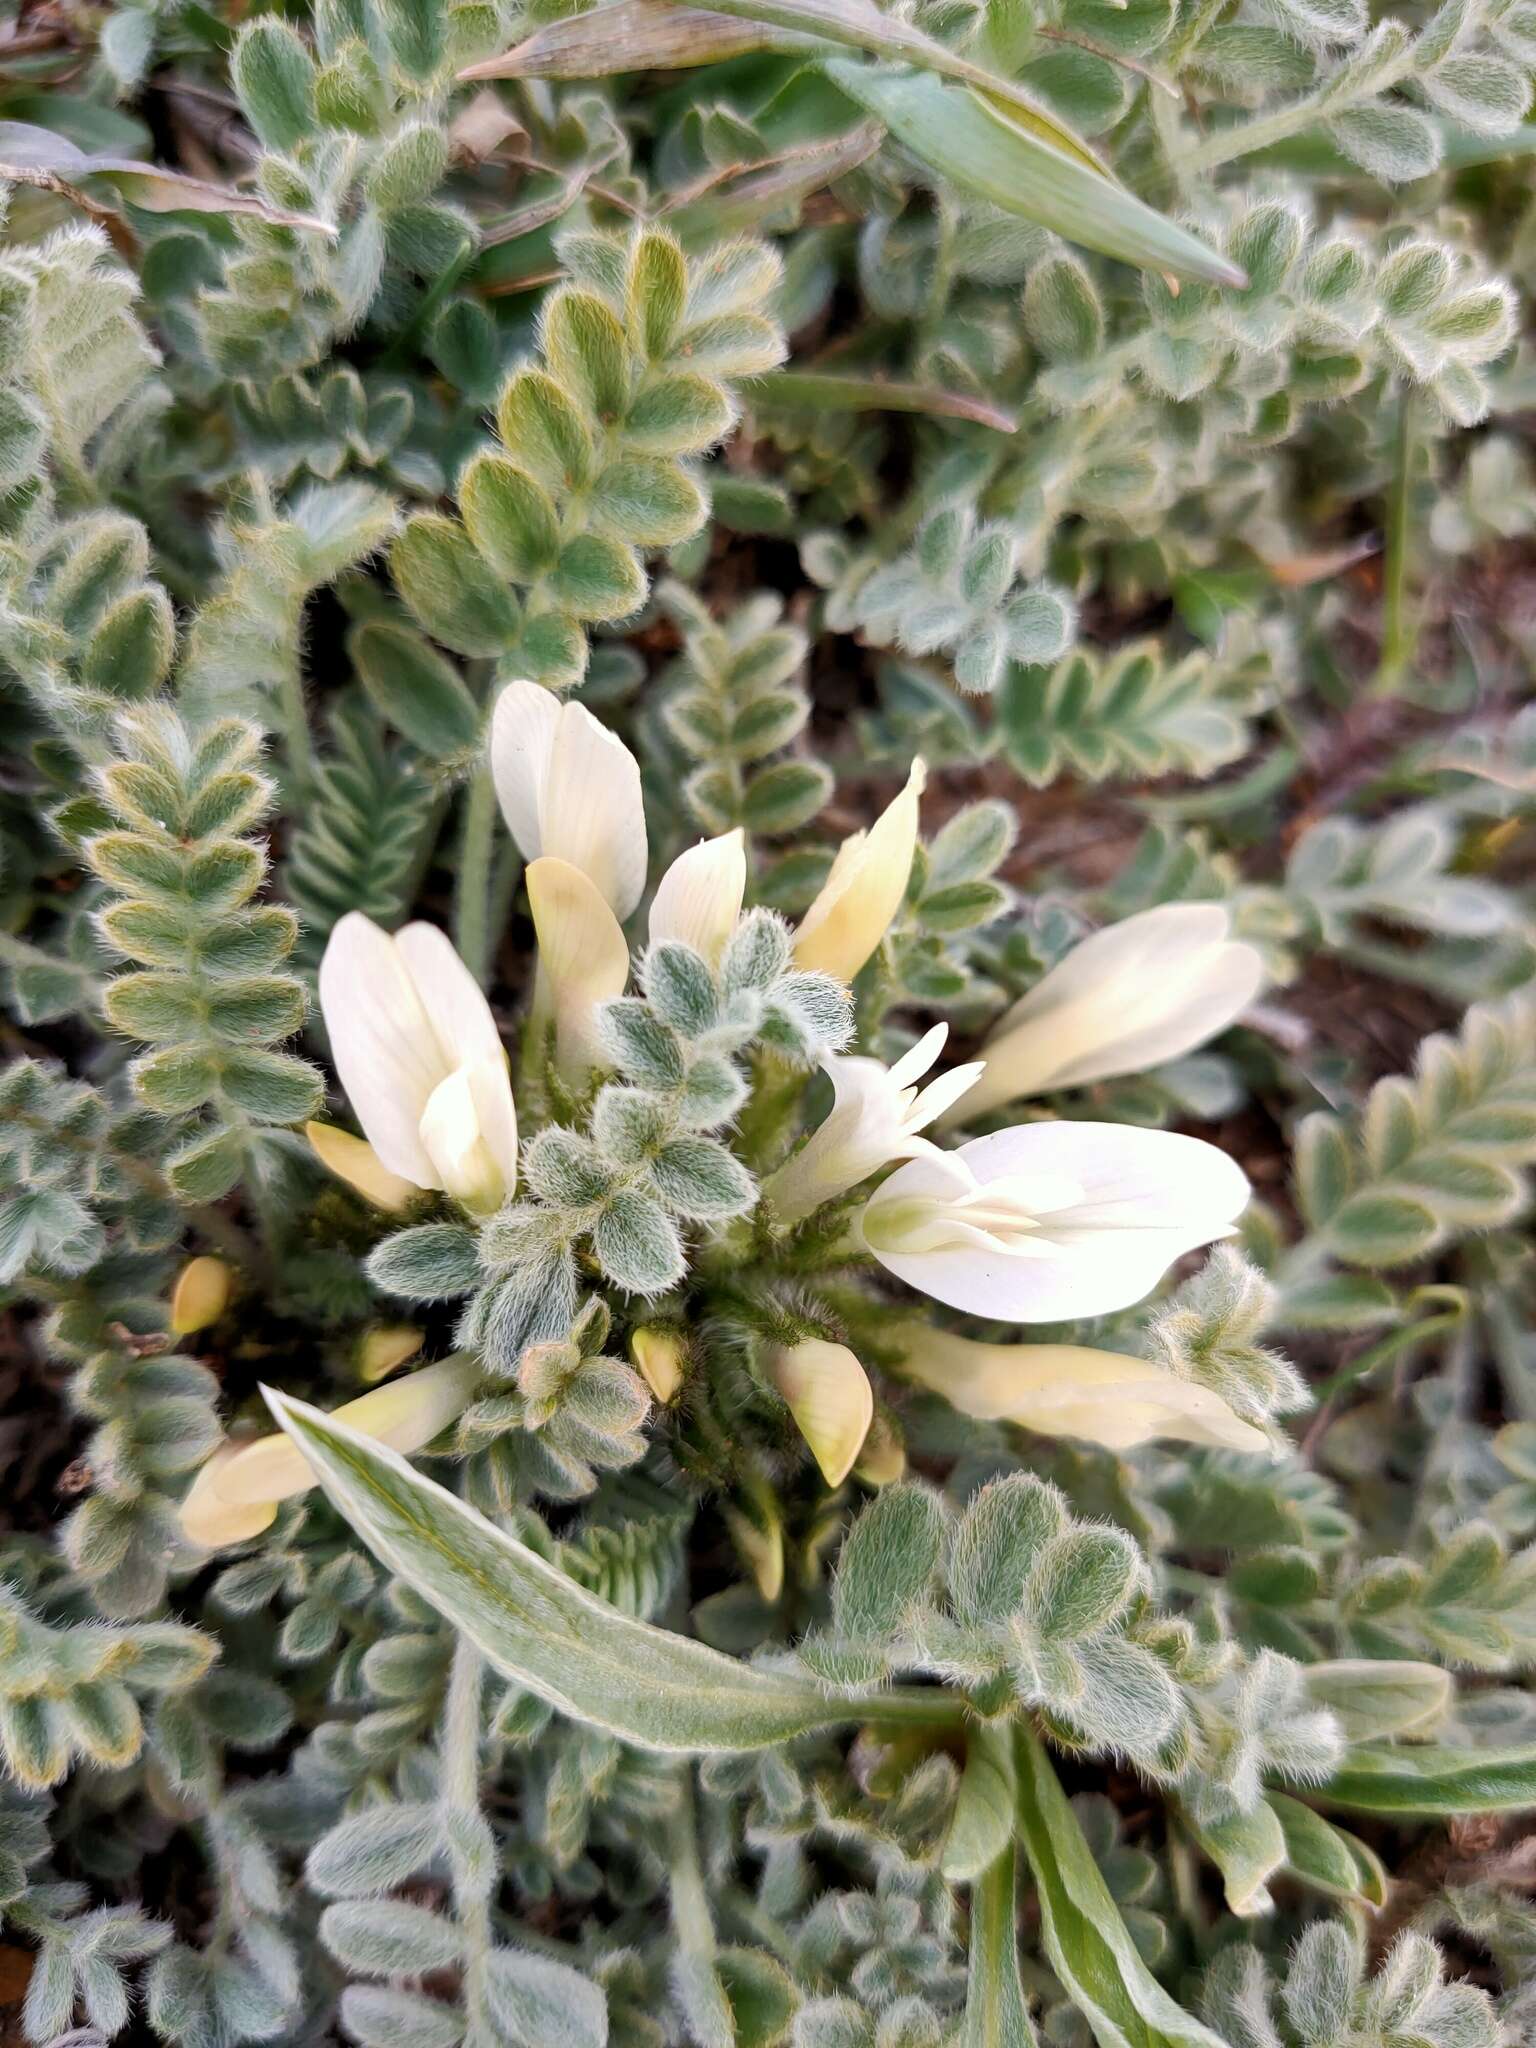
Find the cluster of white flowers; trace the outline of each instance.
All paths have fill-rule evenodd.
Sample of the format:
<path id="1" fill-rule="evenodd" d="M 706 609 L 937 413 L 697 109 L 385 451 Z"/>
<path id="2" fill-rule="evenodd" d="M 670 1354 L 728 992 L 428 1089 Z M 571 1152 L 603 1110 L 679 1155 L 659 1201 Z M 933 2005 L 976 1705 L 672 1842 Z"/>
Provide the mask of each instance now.
<path id="1" fill-rule="evenodd" d="M 1140 1301 L 1181 1254 L 1230 1235 L 1250 1196 L 1244 1172 L 1215 1146 L 1176 1133 L 1042 1116 L 944 1149 L 924 1133 L 1029 1097 L 1176 1059 L 1227 1027 L 1254 999 L 1263 978 L 1258 952 L 1231 937 L 1225 909 L 1196 904 L 1162 906 L 1094 934 L 1076 947 L 1001 1020 L 977 1059 L 924 1081 L 943 1050 L 948 1027 L 936 1025 L 890 1068 L 868 1056 L 829 1056 L 833 1109 L 763 1184 L 770 1227 L 788 1233 L 895 1164 L 854 1215 L 846 1246 L 932 1299 L 998 1323 L 1053 1323 L 1110 1313 Z M 338 1074 L 365 1136 L 314 1123 L 308 1133 L 322 1161 L 379 1207 L 402 1210 L 419 1190 L 441 1191 L 477 1216 L 496 1211 L 518 1188 L 518 1124 L 507 1058 L 488 1000 L 441 930 L 417 922 L 390 936 L 358 912 L 335 925 L 320 968 L 319 995 Z M 628 987 L 632 959 L 623 928 L 646 893 L 648 849 L 639 766 L 627 746 L 581 707 L 523 680 L 500 692 L 490 733 L 491 771 L 506 823 L 522 855 L 539 952 L 532 1021 L 553 1039 L 557 1069 L 575 1084 L 602 1064 L 595 1013 Z M 981 1344 L 915 1322 L 902 1328 L 905 1373 L 966 1411 L 1121 1448 L 1158 1436 L 1253 1450 L 1267 1441 L 1211 1393 L 1143 1360 L 1070 1346 Z M 904 898 L 918 841 L 923 762 L 869 830 L 848 837 L 794 936 L 795 965 L 851 981 L 881 944 Z M 766 1365 L 831 1485 L 855 1466 L 875 1409 L 867 1372 L 848 1347 L 817 1340 L 774 1350 Z M 647 916 L 649 940 L 681 940 L 716 963 L 741 915 L 747 880 L 744 835 L 737 829 L 688 848 L 660 877 Z M 204 1471 L 182 1517 L 195 1541 L 229 1541 L 266 1523 L 280 1498 L 308 1483 L 299 1454 L 273 1439 L 253 1447 L 228 1446 Z M 474 1374 L 454 1360 L 349 1403 L 348 1420 L 404 1449 L 426 1444 L 469 1398 Z"/>

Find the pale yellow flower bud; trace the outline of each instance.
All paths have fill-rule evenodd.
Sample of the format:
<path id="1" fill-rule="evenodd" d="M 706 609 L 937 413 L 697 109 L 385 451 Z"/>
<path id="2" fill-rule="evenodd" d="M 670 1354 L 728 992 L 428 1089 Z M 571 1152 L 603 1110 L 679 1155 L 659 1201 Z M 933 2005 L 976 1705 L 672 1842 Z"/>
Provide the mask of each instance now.
<path id="1" fill-rule="evenodd" d="M 192 1258 L 182 1269 L 173 1288 L 170 1306 L 170 1330 L 176 1336 L 192 1334 L 216 1322 L 228 1306 L 232 1289 L 232 1269 L 221 1259 L 210 1255 Z"/>
<path id="2" fill-rule="evenodd" d="M 179 1512 L 182 1529 L 191 1542 L 210 1549 L 241 1541 L 269 1526 L 281 1501 L 308 1491 L 316 1478 L 303 1454 L 287 1434 L 277 1433 L 254 1440 L 222 1444 L 200 1470 Z M 337 1420 L 407 1456 L 433 1441 L 466 1407 L 480 1379 L 480 1367 L 466 1354 L 461 1354 L 373 1390 L 334 1410 Z"/>
<path id="3" fill-rule="evenodd" d="M 823 971 L 850 983 L 878 947 L 901 906 L 910 877 L 918 837 L 919 801 L 926 779 L 926 767 L 920 757 L 913 762 L 906 785 L 867 832 L 856 833 L 842 842 L 824 885 L 800 923 L 794 942 L 795 963 L 802 969 Z"/>
<path id="4" fill-rule="evenodd" d="M 837 1486 L 847 1477 L 864 1443 L 873 1417 L 873 1391 L 862 1364 L 848 1347 L 812 1338 L 791 1347 L 775 1347 L 766 1360 L 766 1376 L 787 1404 L 828 1486 Z"/>
<path id="5" fill-rule="evenodd" d="M 775 1509 L 766 1509 L 772 1519 L 765 1525 L 738 1508 L 727 1506 L 723 1512 L 724 1521 L 739 1554 L 748 1567 L 762 1599 L 771 1605 L 778 1600 L 783 1589 L 785 1570 L 783 1531 Z"/>
<path id="6" fill-rule="evenodd" d="M 654 1328 L 639 1328 L 630 1337 L 630 1356 L 657 1402 L 665 1406 L 672 1401 L 682 1385 L 686 1355 L 683 1343 L 675 1333 Z"/>
<path id="7" fill-rule="evenodd" d="M 888 1415 L 877 1412 L 854 1467 L 854 1476 L 867 1487 L 880 1488 L 897 1482 L 904 1476 L 907 1466 L 905 1446 L 900 1434 Z"/>
<path id="8" fill-rule="evenodd" d="M 371 1145 L 365 1140 L 336 1127 L 309 1120 L 304 1131 L 320 1162 L 372 1205 L 391 1214 L 406 1210 L 417 1191 L 415 1183 L 386 1169 Z"/>
<path id="9" fill-rule="evenodd" d="M 424 1339 L 423 1329 L 409 1324 L 376 1326 L 364 1334 L 357 1351 L 357 1376 L 367 1385 L 374 1385 L 386 1378 L 419 1353 Z"/>
<path id="10" fill-rule="evenodd" d="M 594 1030 L 596 1006 L 623 993 L 629 974 L 629 954 L 620 925 L 605 899 L 586 874 L 560 859 L 547 855 L 530 863 L 525 882 L 540 949 L 533 1014 L 536 1027 L 555 1027 L 557 1066 L 568 1079 L 578 1080 L 606 1061 Z"/>

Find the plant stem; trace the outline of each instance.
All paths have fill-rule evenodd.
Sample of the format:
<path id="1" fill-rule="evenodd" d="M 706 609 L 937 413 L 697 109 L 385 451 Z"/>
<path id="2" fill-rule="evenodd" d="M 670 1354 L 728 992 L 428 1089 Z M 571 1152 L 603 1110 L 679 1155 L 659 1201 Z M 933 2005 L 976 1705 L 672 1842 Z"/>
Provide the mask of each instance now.
<path id="1" fill-rule="evenodd" d="M 1013 1839 L 979 1879 L 972 1892 L 968 1986 L 964 2022 L 956 2048 L 1032 2048 L 1035 2039 L 1019 1969 L 1017 1930 L 1017 1848 Z"/>
<path id="2" fill-rule="evenodd" d="M 304 688 L 298 636 L 295 625 L 280 659 L 277 695 L 288 774 L 288 789 L 291 803 L 295 810 L 309 788 L 313 767 L 313 753 Z"/>
<path id="3" fill-rule="evenodd" d="M 1411 608 L 1409 558 L 1416 445 L 1413 394 L 1406 386 L 1399 400 L 1395 446 L 1395 472 L 1387 507 L 1387 541 L 1384 570 L 1383 631 L 1379 660 L 1373 688 L 1377 696 L 1395 695 L 1412 662 L 1417 639 L 1417 623 Z"/>
<path id="4" fill-rule="evenodd" d="M 484 1829 L 480 1803 L 480 1757 L 483 1662 L 478 1649 L 461 1634 L 456 1637 L 440 1738 L 440 1801 L 452 1850 L 454 1906 L 465 1947 L 463 1995 L 467 2024 L 465 2048 L 497 2048 L 498 2037 L 487 2005 L 487 1965 L 493 1944 L 490 1907 L 492 1871 L 476 1867 L 472 1845 L 465 1838 Z"/>
<path id="5" fill-rule="evenodd" d="M 488 760 L 483 760 L 473 774 L 464 799 L 454 910 L 455 939 L 459 953 L 481 986 L 486 986 L 490 967 L 490 925 L 489 918 L 492 858 L 495 838 L 496 798 Z"/>

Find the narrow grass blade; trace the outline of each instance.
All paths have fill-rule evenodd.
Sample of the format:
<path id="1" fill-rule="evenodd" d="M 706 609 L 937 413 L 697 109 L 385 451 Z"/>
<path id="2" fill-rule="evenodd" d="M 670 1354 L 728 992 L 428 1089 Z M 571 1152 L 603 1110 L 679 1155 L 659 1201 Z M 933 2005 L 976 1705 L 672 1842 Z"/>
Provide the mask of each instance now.
<path id="1" fill-rule="evenodd" d="M 776 371 L 759 378 L 750 388 L 764 403 L 817 411 L 889 411 L 967 420 L 1008 435 L 1016 431 L 1016 417 L 996 406 L 967 394 L 869 376 L 827 373 L 811 370 Z"/>
<path id="2" fill-rule="evenodd" d="M 842 91 L 880 119 L 914 155 L 965 191 L 1053 230 L 1068 240 L 1141 267 L 1204 282 L 1243 287 L 1247 278 L 1236 265 L 1114 183 L 1101 171 L 1043 141 L 972 89 L 920 72 L 878 68 L 832 58 L 822 67 Z"/>

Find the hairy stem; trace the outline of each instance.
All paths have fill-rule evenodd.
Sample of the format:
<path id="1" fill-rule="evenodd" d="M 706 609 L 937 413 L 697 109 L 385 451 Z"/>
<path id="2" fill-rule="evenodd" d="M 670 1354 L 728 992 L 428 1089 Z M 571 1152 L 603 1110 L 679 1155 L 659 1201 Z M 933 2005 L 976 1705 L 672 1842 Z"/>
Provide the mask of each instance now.
<path id="1" fill-rule="evenodd" d="M 1387 507 L 1387 539 L 1384 569 L 1383 630 L 1379 660 L 1373 687 L 1376 695 L 1395 695 L 1411 666 L 1417 642 L 1417 620 L 1411 597 L 1410 552 L 1412 542 L 1413 476 L 1417 450 L 1413 395 L 1405 386 L 1399 401 L 1394 450 L 1394 472 Z"/>
<path id="2" fill-rule="evenodd" d="M 454 931 L 458 952 L 483 988 L 489 976 L 491 944 L 490 905 L 497 805 L 489 763 L 485 758 L 475 770 L 464 799 L 454 910 Z"/>
<path id="3" fill-rule="evenodd" d="M 480 1758 L 483 1661 L 478 1650 L 462 1633 L 456 1637 L 440 1738 L 440 1797 L 450 1841 L 455 1839 L 455 1822 L 464 1834 L 480 1832 Z M 474 1867 L 472 1857 L 456 1844 L 453 1856 L 454 1905 L 466 1952 L 463 1980 L 467 2048 L 496 2048 L 498 2039 L 487 2001 L 487 1965 L 493 1944 L 490 1908 L 491 1872 Z"/>

